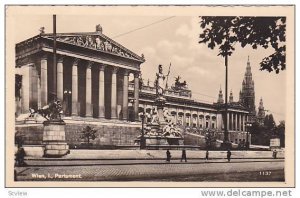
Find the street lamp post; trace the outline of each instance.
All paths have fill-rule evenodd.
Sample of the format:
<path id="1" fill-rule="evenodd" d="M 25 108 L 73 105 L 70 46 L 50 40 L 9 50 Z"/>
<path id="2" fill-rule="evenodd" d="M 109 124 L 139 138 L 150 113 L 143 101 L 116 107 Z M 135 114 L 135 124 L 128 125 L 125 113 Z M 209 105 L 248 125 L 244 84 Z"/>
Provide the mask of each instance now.
<path id="1" fill-rule="evenodd" d="M 144 149 L 146 148 L 146 144 L 144 134 L 144 122 L 146 115 L 145 117 L 145 113 L 143 110 L 140 114 L 140 116 L 142 123 L 141 135 L 140 142 L 140 149 Z"/>
<path id="2" fill-rule="evenodd" d="M 245 123 L 246 127 L 246 150 L 248 150 L 250 145 L 249 140 L 249 132 L 250 128 L 252 125 L 252 123 L 251 122 L 247 122 Z"/>
<path id="3" fill-rule="evenodd" d="M 70 115 L 69 103 L 69 99 L 72 93 L 71 90 L 66 90 L 68 89 L 64 90 L 64 94 L 66 99 L 66 102 L 65 107 L 66 105 L 65 115 L 69 115 L 68 116 Z"/>

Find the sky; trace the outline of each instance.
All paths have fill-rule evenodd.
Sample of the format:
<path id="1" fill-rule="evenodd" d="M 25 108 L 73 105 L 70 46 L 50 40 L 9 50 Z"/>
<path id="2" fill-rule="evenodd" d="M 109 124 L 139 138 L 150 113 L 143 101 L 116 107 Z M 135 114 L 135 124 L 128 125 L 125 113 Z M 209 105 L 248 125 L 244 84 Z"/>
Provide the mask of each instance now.
<path id="1" fill-rule="evenodd" d="M 224 96 L 225 82 L 225 73 L 224 58 L 217 56 L 218 49 L 211 50 L 204 44 L 199 44 L 199 35 L 202 31 L 199 25 L 200 20 L 198 16 L 123 16 L 67 15 L 57 15 L 57 33 L 70 32 L 94 32 L 96 24 L 101 24 L 104 34 L 139 55 L 144 54 L 146 61 L 141 65 L 142 79 L 150 80 L 150 84 L 155 78 L 155 73 L 159 64 L 163 65 L 164 73 L 166 73 L 171 62 L 171 69 L 168 85 L 173 84 L 176 76 L 180 75 L 182 80 L 186 80 L 188 86 L 192 91 L 192 95 L 193 99 L 204 102 L 212 103 L 217 101 L 219 90 L 221 86 Z M 234 101 L 238 101 L 239 94 L 246 69 L 248 55 L 250 57 L 250 61 L 255 88 L 255 92 L 256 108 L 258 108 L 260 98 L 263 98 L 264 106 L 268 113 L 272 113 L 277 123 L 281 120 L 285 120 L 286 84 L 286 72 L 284 71 L 277 74 L 259 70 L 259 64 L 263 58 L 271 54 L 273 50 L 260 48 L 254 50 L 250 47 L 242 48 L 236 43 L 236 49 L 232 56 L 229 57 L 229 74 L 228 89 L 233 91 Z M 43 15 L 39 16 L 35 15 L 18 15 L 14 19 L 15 30 L 23 30 L 14 32 L 15 44 L 38 34 L 40 27 L 45 27 L 45 33 L 52 33 L 52 15 Z M 122 34 L 135 29 L 140 29 L 127 34 Z"/>

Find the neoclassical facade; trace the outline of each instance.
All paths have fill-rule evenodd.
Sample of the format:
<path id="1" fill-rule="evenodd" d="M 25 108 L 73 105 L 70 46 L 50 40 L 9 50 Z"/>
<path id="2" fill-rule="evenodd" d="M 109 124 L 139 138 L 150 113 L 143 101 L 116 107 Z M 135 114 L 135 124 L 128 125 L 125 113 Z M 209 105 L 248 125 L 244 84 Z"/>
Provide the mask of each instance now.
<path id="1" fill-rule="evenodd" d="M 53 35 L 43 33 L 20 43 L 16 44 L 16 73 L 21 76 L 21 84 L 19 98 L 17 105 L 17 114 L 27 113 L 30 108 L 37 109 L 46 105 L 54 97 L 53 88 L 56 84 L 57 97 L 60 101 L 64 101 L 64 112 L 65 116 L 74 116 L 128 120 L 128 78 L 130 74 L 134 74 L 134 107 L 135 117 L 137 120 L 139 101 L 139 83 L 140 65 L 145 61 L 143 57 L 136 54 L 104 35 L 100 29 L 98 31 L 90 33 L 85 33 L 57 34 L 57 42 L 56 46 L 57 62 L 55 69 L 53 65 Z M 58 82 L 53 84 L 53 78 L 55 74 Z"/>
<path id="2" fill-rule="evenodd" d="M 30 109 L 38 109 L 43 107 L 56 96 L 63 104 L 63 116 L 67 123 L 66 133 L 69 144 L 75 141 L 79 141 L 75 131 L 83 125 L 92 122 L 104 136 L 99 137 L 98 144 L 134 144 L 134 138 L 140 134 L 136 130 L 140 125 L 139 111 L 149 111 L 154 108 L 155 90 L 154 86 L 142 83 L 140 77 L 140 68 L 145 59 L 126 48 L 103 34 L 102 29 L 98 26 L 95 32 L 85 33 L 60 33 L 56 35 L 56 64 L 53 64 L 53 47 L 54 43 L 53 34 L 47 34 L 43 33 L 16 44 L 16 121 L 22 121 L 22 115 L 29 113 Z M 227 116 L 227 123 L 229 134 L 229 140 L 234 143 L 245 141 L 247 133 L 246 123 L 249 119 L 249 111 L 238 102 L 229 101 L 227 114 L 226 116 L 222 91 L 220 90 L 218 102 L 213 104 L 200 102 L 192 99 L 192 91 L 184 87 L 173 86 L 166 90 L 166 105 L 175 122 L 184 127 L 201 131 L 205 129 L 210 129 L 218 135 L 218 139 L 223 140 L 224 124 L 224 117 Z M 26 120 L 17 126 L 18 130 L 25 130 Z M 40 135 L 40 130 L 37 125 L 36 133 Z M 133 80 L 129 82 L 129 75 L 133 75 Z M 104 122 L 106 129 L 99 126 Z M 125 134 L 130 130 L 130 135 Z"/>
<path id="3" fill-rule="evenodd" d="M 177 90 L 170 88 L 166 90 L 166 100 L 167 98 L 166 106 L 173 119 L 174 123 L 178 123 L 183 126 L 183 127 L 200 131 L 205 131 L 205 129 L 209 129 L 214 132 L 217 133 L 218 139 L 223 140 L 224 136 L 224 125 L 225 107 L 224 100 L 220 100 L 224 97 L 221 90 L 220 90 L 218 102 L 213 104 L 205 103 L 192 99 L 192 91 L 187 89 Z M 249 111 L 238 102 L 234 102 L 233 99 L 228 102 L 227 124 L 229 133 L 229 140 L 234 143 L 238 143 L 247 140 L 247 130 L 246 124 L 249 120 Z M 155 106 L 154 101 L 156 92 L 155 87 L 146 83 L 141 86 L 140 94 L 139 111 L 150 112 Z M 133 98 L 134 88 L 134 83 L 129 83 L 129 98 Z M 251 134 L 248 133 L 249 143 L 251 140 Z"/>

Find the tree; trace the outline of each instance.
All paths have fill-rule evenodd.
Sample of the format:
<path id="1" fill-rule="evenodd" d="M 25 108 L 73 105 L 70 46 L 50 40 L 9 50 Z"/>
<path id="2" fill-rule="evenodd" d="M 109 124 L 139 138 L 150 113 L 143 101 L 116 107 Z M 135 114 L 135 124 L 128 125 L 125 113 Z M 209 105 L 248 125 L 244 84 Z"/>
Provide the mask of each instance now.
<path id="1" fill-rule="evenodd" d="M 236 43 L 240 43 L 241 47 L 244 47 L 249 44 L 253 49 L 257 49 L 258 45 L 266 49 L 270 47 L 274 48 L 274 53 L 263 59 L 260 63 L 260 70 L 274 71 L 278 74 L 280 70 L 286 70 L 286 47 L 285 43 L 286 39 L 286 17 L 201 17 L 200 26 L 204 31 L 200 34 L 200 39 L 199 43 L 207 43 L 208 48 L 213 49 L 217 46 L 219 46 L 219 55 L 223 56 L 223 57 L 231 55 L 235 49 L 234 47 Z"/>
<path id="2" fill-rule="evenodd" d="M 257 121 L 253 123 L 249 130 L 251 134 L 251 142 L 252 144 L 261 145 L 269 146 L 270 144 L 270 138 L 272 137 L 273 133 L 273 131 L 268 129 L 267 127 L 263 125 L 264 126 L 260 125 Z"/>
<path id="3" fill-rule="evenodd" d="M 208 129 L 207 128 L 205 135 L 205 139 L 206 149 L 210 149 L 214 147 L 213 146 L 216 141 L 216 137 L 214 136 L 212 131 Z"/>
<path id="4" fill-rule="evenodd" d="M 272 114 L 268 114 L 270 115 L 266 115 L 264 120 L 264 124 L 262 127 L 257 121 L 253 123 L 250 129 L 251 135 L 251 140 L 252 144 L 255 144 L 269 146 L 270 144 L 270 139 L 273 138 L 275 137 L 273 136 L 278 136 L 280 137 L 278 127 L 277 127 Z M 281 132 L 280 133 L 282 133 L 282 127 L 280 128 Z M 281 126 L 283 125 L 278 124 Z"/>
<path id="5" fill-rule="evenodd" d="M 285 121 L 283 120 L 284 121 L 280 121 L 278 126 L 276 128 L 276 134 L 280 139 L 280 145 L 283 147 L 285 147 Z"/>
<path id="6" fill-rule="evenodd" d="M 90 140 L 95 140 L 97 136 L 96 137 L 97 130 L 92 129 L 90 126 L 86 126 L 81 133 L 80 138 L 83 139 L 87 140 L 87 144 L 90 145 Z"/>
<path id="7" fill-rule="evenodd" d="M 276 124 L 275 122 L 272 114 L 268 114 L 270 115 L 266 115 L 264 121 L 264 126 L 265 126 L 267 130 L 274 132 L 275 128 L 276 128 Z"/>

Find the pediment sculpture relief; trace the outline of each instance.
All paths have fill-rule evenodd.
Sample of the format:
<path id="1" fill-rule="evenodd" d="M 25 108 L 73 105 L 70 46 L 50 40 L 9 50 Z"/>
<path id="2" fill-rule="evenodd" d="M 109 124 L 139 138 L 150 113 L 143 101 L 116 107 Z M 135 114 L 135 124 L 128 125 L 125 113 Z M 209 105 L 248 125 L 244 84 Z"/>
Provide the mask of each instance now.
<path id="1" fill-rule="evenodd" d="M 134 58 L 133 56 L 109 41 L 100 37 L 101 36 L 93 35 L 89 35 L 85 36 L 72 36 L 60 37 L 56 39 L 63 42 L 69 43 L 80 46 L 84 47 L 112 53 L 125 57 Z"/>

